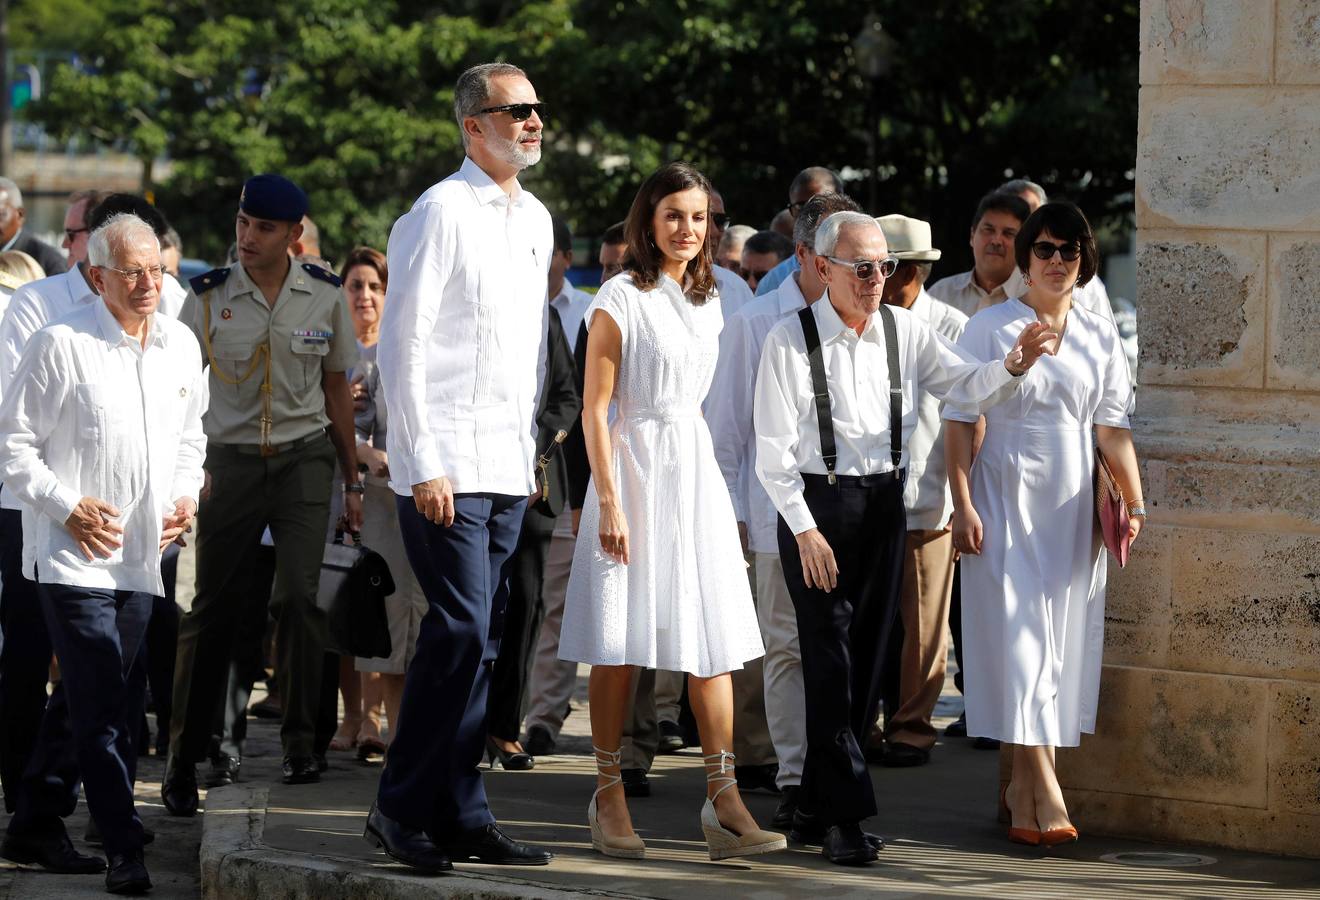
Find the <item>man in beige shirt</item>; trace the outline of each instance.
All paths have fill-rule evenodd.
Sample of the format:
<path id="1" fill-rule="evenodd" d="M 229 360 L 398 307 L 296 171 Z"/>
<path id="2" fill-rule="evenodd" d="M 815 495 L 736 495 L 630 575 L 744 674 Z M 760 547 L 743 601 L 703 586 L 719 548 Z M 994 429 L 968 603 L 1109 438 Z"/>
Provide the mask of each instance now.
<path id="1" fill-rule="evenodd" d="M 979 203 L 972 223 L 969 242 L 974 255 L 974 269 L 941 279 L 926 290 L 929 294 L 970 317 L 979 310 L 1007 299 L 1005 286 L 1015 272 L 1014 243 L 1017 232 L 1030 214 L 1029 205 L 1018 194 L 996 191 L 986 195 Z"/>

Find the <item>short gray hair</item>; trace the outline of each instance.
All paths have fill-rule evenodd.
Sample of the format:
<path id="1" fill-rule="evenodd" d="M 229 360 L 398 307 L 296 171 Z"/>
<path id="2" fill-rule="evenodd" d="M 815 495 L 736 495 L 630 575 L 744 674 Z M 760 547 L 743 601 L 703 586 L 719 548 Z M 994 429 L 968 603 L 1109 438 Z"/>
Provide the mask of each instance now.
<path id="1" fill-rule="evenodd" d="M 864 213 L 852 211 L 844 211 L 831 214 L 820 222 L 815 235 L 815 252 L 823 257 L 835 254 L 841 231 L 845 228 L 867 226 L 881 230 L 874 218 Z"/>
<path id="2" fill-rule="evenodd" d="M 1045 189 L 1040 185 L 1030 180 L 1022 178 L 1018 178 L 1007 181 L 997 191 L 1020 195 L 1025 192 L 1029 191 L 1037 196 L 1041 205 L 1049 202 Z"/>
<path id="3" fill-rule="evenodd" d="M 730 225 L 725 231 L 722 237 L 718 248 L 718 252 L 724 252 L 736 246 L 741 250 L 747 239 L 756 233 L 756 229 L 746 225 Z"/>
<path id="4" fill-rule="evenodd" d="M 5 177 L 0 177 L 0 192 L 8 195 L 9 204 L 16 209 L 23 209 L 23 199 L 21 191 L 17 184 L 12 179 Z"/>
<path id="5" fill-rule="evenodd" d="M 120 250 L 133 238 L 142 234 L 148 235 L 153 243 L 159 248 L 159 240 L 154 230 L 146 221 L 130 213 L 122 213 L 113 216 L 91 233 L 88 242 L 88 263 L 93 266 L 102 267 L 112 267 L 116 261 L 115 254 Z"/>
<path id="6" fill-rule="evenodd" d="M 489 100 L 491 80 L 495 78 L 516 76 L 526 78 L 526 73 L 519 67 L 509 63 L 498 62 L 475 65 L 464 71 L 457 80 L 454 93 L 454 111 L 465 148 L 469 140 L 463 130 L 463 123 L 465 118 L 479 114 Z"/>

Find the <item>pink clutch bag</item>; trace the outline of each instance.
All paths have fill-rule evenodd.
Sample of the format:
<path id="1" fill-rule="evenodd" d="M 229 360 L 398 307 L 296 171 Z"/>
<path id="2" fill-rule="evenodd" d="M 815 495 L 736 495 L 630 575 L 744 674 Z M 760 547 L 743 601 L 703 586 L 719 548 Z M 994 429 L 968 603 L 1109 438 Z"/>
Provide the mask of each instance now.
<path id="1" fill-rule="evenodd" d="M 1098 526 L 1105 545 L 1121 567 L 1125 567 L 1129 556 L 1130 536 L 1128 511 L 1121 489 L 1114 478 L 1112 472 L 1100 450 L 1095 448 L 1095 479 L 1096 499 L 1095 508 Z"/>

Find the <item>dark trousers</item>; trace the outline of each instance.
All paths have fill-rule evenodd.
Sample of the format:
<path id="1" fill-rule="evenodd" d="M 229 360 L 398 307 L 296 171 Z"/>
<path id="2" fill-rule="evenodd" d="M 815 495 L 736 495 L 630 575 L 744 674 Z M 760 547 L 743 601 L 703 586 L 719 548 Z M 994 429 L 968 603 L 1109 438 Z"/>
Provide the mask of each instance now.
<path id="1" fill-rule="evenodd" d="M 900 597 L 906 526 L 901 479 L 891 474 L 853 478 L 840 475 L 838 485 L 828 485 L 824 476 L 806 475 L 804 497 L 821 533 L 832 549 L 839 569 L 838 586 L 831 592 L 805 586 L 796 539 L 781 517 L 778 532 L 781 564 L 797 616 L 806 703 L 807 748 L 800 794 L 800 808 L 827 824 L 859 821 L 876 813 L 874 793 L 862 749 L 868 732 L 878 713 L 884 655 Z"/>
<path id="2" fill-rule="evenodd" d="M 40 584 L 38 588 L 46 621 L 61 669 L 61 688 L 52 697 L 43 717 L 38 741 L 22 783 L 17 809 L 9 825 L 10 833 L 40 835 L 58 834 L 64 829 L 61 820 L 73 812 L 77 802 L 79 772 L 86 792 L 88 808 L 104 839 L 107 855 L 141 850 L 143 839 L 142 825 L 134 807 L 133 786 L 136 764 L 136 734 L 144 703 L 145 667 L 136 664 L 154 599 L 149 593 Z"/>
<path id="3" fill-rule="evenodd" d="M 215 447 L 209 448 L 206 465 L 212 477 L 212 496 L 199 508 L 197 544 L 197 589 L 191 610 L 181 618 L 175 673 L 170 753 L 184 763 L 197 763 L 207 758 L 215 717 L 225 694 L 235 633 L 244 604 L 236 601 L 245 585 L 264 530 L 269 525 L 275 543 L 276 575 L 271 611 L 278 622 L 276 659 L 283 714 L 281 740 L 285 757 L 310 757 L 314 751 L 316 723 L 320 702 L 327 631 L 326 617 L 315 605 L 328 522 L 335 453 L 328 437 L 268 458 Z"/>
<path id="4" fill-rule="evenodd" d="M 0 580 L 4 581 L 0 594 L 0 626 L 4 639 L 0 655 L 0 778 L 7 812 L 14 813 L 23 773 L 31 756 L 46 705 L 52 645 L 42 613 L 35 582 L 22 573 L 22 512 L 13 510 L 0 510 Z"/>
<path id="5" fill-rule="evenodd" d="M 479 770 L 486 736 L 486 711 L 491 669 L 498 653 L 508 589 L 507 582 L 527 500 L 525 496 L 486 494 L 457 494 L 454 523 L 449 528 L 429 522 L 416 509 L 412 497 L 395 497 L 407 557 L 428 600 L 428 610 L 421 624 L 415 655 L 407 671 L 399 716 L 400 725 L 390 745 L 379 784 L 378 807 L 388 817 L 442 841 L 460 829 L 475 828 L 493 822 Z"/>
<path id="6" fill-rule="evenodd" d="M 960 693 L 964 692 L 963 658 L 962 611 L 960 577 L 960 559 L 954 563 L 953 583 L 951 597 L 949 621 L 954 651 L 958 669 L 954 677 L 955 686 Z"/>
<path id="7" fill-rule="evenodd" d="M 269 623 L 269 607 L 275 575 L 275 553 L 272 547 L 260 543 L 252 558 L 245 586 L 236 592 L 231 601 L 244 607 L 239 614 L 231 650 L 226 689 L 222 697 L 213 728 L 212 758 L 225 756 L 241 759 L 246 735 L 246 720 L 251 691 L 256 681 L 266 677 L 264 643 Z"/>
<path id="8" fill-rule="evenodd" d="M 161 560 L 161 571 L 165 595 L 153 598 L 153 607 L 144 642 L 143 653 L 146 675 L 156 719 L 157 729 L 156 745 L 158 754 L 163 754 L 167 751 L 172 705 L 172 686 L 180 613 L 175 597 L 179 548 L 178 544 L 171 544 L 165 551 Z"/>
<path id="9" fill-rule="evenodd" d="M 494 664 L 487 708 L 489 734 L 506 741 L 518 741 L 532 660 L 544 612 L 541 594 L 543 577 L 555 520 L 529 508 L 524 517 L 521 533 L 512 563 L 503 632 L 498 656 Z"/>

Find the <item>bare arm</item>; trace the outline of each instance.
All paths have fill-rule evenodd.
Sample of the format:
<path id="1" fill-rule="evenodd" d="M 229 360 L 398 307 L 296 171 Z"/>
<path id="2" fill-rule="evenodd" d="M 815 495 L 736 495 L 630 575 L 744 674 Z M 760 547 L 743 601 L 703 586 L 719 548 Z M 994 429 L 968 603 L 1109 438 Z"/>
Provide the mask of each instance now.
<path id="1" fill-rule="evenodd" d="M 345 372 L 323 371 L 322 382 L 327 416 L 330 421 L 329 435 L 335 447 L 346 484 L 358 482 L 353 401 Z M 359 532 L 362 525 L 362 508 L 361 495 L 357 493 L 346 493 L 344 506 L 350 532 Z"/>
<path id="2" fill-rule="evenodd" d="M 1097 444 L 1109 465 L 1128 505 L 1133 506 L 1144 503 L 1137 458 L 1130 429 L 1101 425 L 1095 425 Z M 1130 538 L 1134 541 L 1144 524 L 1145 516 L 1130 518 Z"/>
<path id="3" fill-rule="evenodd" d="M 582 418 L 586 450 L 599 502 L 600 512 L 599 535 L 603 551 L 624 564 L 628 562 L 628 527 L 621 508 L 614 478 L 612 446 L 608 426 L 608 409 L 616 385 L 622 352 L 622 334 L 618 325 L 608 313 L 596 309 L 589 327 L 586 360 Z"/>
<path id="4" fill-rule="evenodd" d="M 974 449 L 979 447 L 984 434 L 985 421 L 983 417 L 975 423 L 945 420 L 945 443 L 946 465 L 954 508 L 952 523 L 954 547 L 959 552 L 979 556 L 983 538 L 983 527 L 971 499 L 969 472 L 974 456 Z"/>

